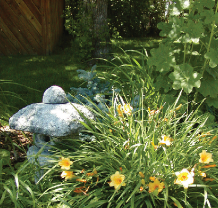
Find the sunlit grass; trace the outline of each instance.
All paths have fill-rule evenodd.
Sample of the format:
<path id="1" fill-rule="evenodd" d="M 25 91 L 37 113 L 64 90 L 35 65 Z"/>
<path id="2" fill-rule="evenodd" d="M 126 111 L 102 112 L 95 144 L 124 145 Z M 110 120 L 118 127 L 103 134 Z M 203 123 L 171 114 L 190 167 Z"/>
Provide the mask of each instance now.
<path id="1" fill-rule="evenodd" d="M 84 68 L 88 66 L 77 63 L 73 63 L 72 61 L 68 60 L 66 55 L 52 55 L 47 57 L 39 56 L 30 56 L 8 57 L 0 57 L 0 75 L 1 79 L 11 81 L 1 85 L 2 91 L 9 91 L 18 95 L 24 100 L 17 99 L 16 97 L 7 95 L 5 98 L 9 106 L 17 107 L 12 109 L 13 112 L 23 107 L 32 103 L 41 102 L 42 100 L 42 96 L 45 90 L 52 85 L 57 85 L 62 87 L 65 91 L 69 91 L 70 87 L 73 85 L 78 85 L 81 83 L 77 76 L 76 70 L 79 68 Z"/>
<path id="2" fill-rule="evenodd" d="M 8 106 L 10 106 L 13 108 L 10 108 L 12 114 L 21 108 L 32 103 L 41 102 L 44 91 L 49 87 L 53 85 L 57 85 L 63 88 L 66 92 L 70 92 L 70 87 L 78 87 L 82 82 L 78 78 L 76 70 L 79 69 L 90 69 L 90 65 L 88 61 L 82 63 L 75 59 L 73 54 L 71 54 L 66 50 L 62 50 L 60 51 L 56 51 L 53 55 L 47 56 L 1 56 L 0 59 L 1 64 L 0 67 L 0 78 L 3 80 L 11 80 L 10 84 L 5 82 L 2 86 L 1 84 L 2 91 L 9 91 L 14 93 L 22 99 L 19 99 L 15 96 L 6 96 L 4 102 L 7 102 Z M 161 39 L 143 38 L 138 39 L 115 39 L 111 40 L 112 48 L 112 53 L 116 53 L 121 55 L 122 51 L 120 48 L 124 50 L 128 50 L 132 49 L 137 50 L 141 50 L 144 48 L 149 51 L 153 47 L 157 47 Z M 138 59 L 141 57 L 134 53 L 134 57 Z"/>

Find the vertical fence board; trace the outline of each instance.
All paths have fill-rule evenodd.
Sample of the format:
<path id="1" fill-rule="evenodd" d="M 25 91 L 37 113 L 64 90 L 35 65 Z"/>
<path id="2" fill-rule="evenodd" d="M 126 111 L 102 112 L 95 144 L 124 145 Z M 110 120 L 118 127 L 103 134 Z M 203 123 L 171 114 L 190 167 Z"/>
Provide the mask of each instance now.
<path id="1" fill-rule="evenodd" d="M 49 36 L 50 19 L 50 15 L 48 5 L 49 7 L 50 1 L 48 0 L 44 0 L 46 1 L 41 1 L 41 8 L 42 24 L 42 39 L 43 49 L 43 53 L 47 55 L 49 54 L 49 44 L 48 40 Z"/>

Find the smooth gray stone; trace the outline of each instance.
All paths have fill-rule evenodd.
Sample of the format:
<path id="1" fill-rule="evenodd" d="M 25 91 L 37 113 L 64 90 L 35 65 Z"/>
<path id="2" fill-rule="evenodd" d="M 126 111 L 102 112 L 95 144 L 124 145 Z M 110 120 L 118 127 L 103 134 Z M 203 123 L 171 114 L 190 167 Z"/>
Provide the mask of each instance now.
<path id="1" fill-rule="evenodd" d="M 49 150 L 51 145 L 52 147 L 54 144 L 52 137 L 47 136 L 42 134 L 33 134 L 33 136 L 35 140 L 35 147 L 36 145 L 39 149 L 40 148 L 44 147 L 44 150 Z"/>
<path id="2" fill-rule="evenodd" d="M 9 125 L 11 129 L 26 131 L 39 134 L 43 134 L 47 136 L 56 137 L 60 137 L 75 134 L 79 132 L 85 128 L 79 121 L 84 121 L 77 111 L 73 106 L 75 106 L 86 118 L 90 119 L 94 119 L 94 114 L 90 111 L 84 106 L 75 103 L 57 104 L 53 104 L 35 103 L 37 104 L 32 104 L 25 107 L 20 110 L 9 119 Z"/>
<path id="3" fill-rule="evenodd" d="M 56 85 L 50 87 L 44 92 L 42 102 L 46 104 L 50 103 L 53 104 L 61 104 L 68 103 L 67 99 L 66 98 L 66 94 L 62 88 L 58 86 L 54 86 Z"/>
<path id="4" fill-rule="evenodd" d="M 34 146 L 29 147 L 28 151 L 27 152 L 27 158 L 30 163 L 35 163 L 36 161 L 38 162 L 40 166 L 51 165 L 51 162 L 49 165 L 49 162 L 48 162 L 50 158 L 48 157 L 52 155 L 52 153 L 47 150 L 43 149 L 42 153 L 37 156 L 37 159 L 36 156 L 37 154 L 41 148 L 38 148 L 38 147 L 34 145 Z"/>
<path id="5" fill-rule="evenodd" d="M 28 149 L 27 154 L 27 158 L 29 162 L 35 165 L 38 169 L 35 173 L 35 184 L 36 182 L 36 185 L 39 180 L 44 174 L 46 172 L 41 168 L 45 166 L 49 167 L 52 167 L 52 162 L 51 164 L 50 159 L 51 161 L 50 156 L 53 154 L 49 152 L 50 151 L 44 149 L 43 152 L 36 157 L 37 154 L 41 148 L 39 148 L 36 146 L 32 146 Z"/>

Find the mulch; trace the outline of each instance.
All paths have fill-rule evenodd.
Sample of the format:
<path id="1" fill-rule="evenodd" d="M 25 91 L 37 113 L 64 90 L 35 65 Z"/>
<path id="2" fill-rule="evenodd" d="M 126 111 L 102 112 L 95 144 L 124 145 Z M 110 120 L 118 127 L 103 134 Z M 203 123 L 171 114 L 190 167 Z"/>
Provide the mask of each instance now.
<path id="1" fill-rule="evenodd" d="M 28 132 L 24 132 L 15 130 L 14 129 L 10 129 L 9 126 L 1 126 L 1 123 L 0 126 L 0 149 L 5 149 L 9 151 L 10 151 L 10 157 L 12 166 L 15 163 L 24 161 L 26 158 L 26 153 L 28 149 L 28 147 L 32 145 L 33 141 L 33 138 L 32 133 Z"/>

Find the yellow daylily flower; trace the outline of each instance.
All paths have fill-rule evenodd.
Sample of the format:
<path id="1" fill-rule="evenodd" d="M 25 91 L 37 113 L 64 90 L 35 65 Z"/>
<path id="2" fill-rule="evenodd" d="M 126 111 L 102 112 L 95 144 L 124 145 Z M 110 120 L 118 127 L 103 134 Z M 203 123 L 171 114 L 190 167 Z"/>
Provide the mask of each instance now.
<path id="1" fill-rule="evenodd" d="M 212 159 L 212 153 L 208 153 L 204 150 L 203 149 L 202 153 L 199 154 L 200 156 L 199 162 L 202 163 L 206 163 L 206 164 L 210 162 L 211 162 L 215 161 Z"/>
<path id="2" fill-rule="evenodd" d="M 111 178 L 111 183 L 110 181 L 109 186 L 112 187 L 113 185 L 116 190 L 121 183 L 123 184 L 121 185 L 124 186 L 126 185 L 126 183 L 122 183 L 124 181 L 125 177 L 125 176 L 119 173 L 119 171 L 116 171 L 116 173 L 112 175 L 111 174 L 110 180 Z"/>
<path id="3" fill-rule="evenodd" d="M 120 103 L 117 107 L 117 111 L 119 116 L 122 117 L 123 115 L 122 109 L 122 105 Z"/>
<path id="4" fill-rule="evenodd" d="M 148 178 L 152 181 L 155 181 L 156 178 L 151 176 Z"/>
<path id="5" fill-rule="evenodd" d="M 187 169 L 183 169 L 181 172 L 177 172 L 174 174 L 178 177 L 177 178 L 174 183 L 177 184 L 183 185 L 183 186 L 186 190 L 188 187 L 188 185 L 192 184 L 194 181 L 194 177 L 193 179 L 194 174 L 193 172 L 189 172 Z"/>
<path id="6" fill-rule="evenodd" d="M 142 178 L 146 177 L 145 176 L 142 172 L 139 172 L 139 174 L 141 177 Z"/>
<path id="7" fill-rule="evenodd" d="M 149 188 L 149 193 L 154 192 L 157 188 L 158 192 L 158 193 L 162 191 L 164 187 L 164 183 L 159 181 L 158 179 L 155 179 L 154 182 L 151 182 L 148 184 Z"/>
<path id="8" fill-rule="evenodd" d="M 162 137 L 162 140 L 158 143 L 163 145 L 164 143 L 166 146 L 170 146 L 172 142 L 173 139 L 165 135 L 160 136 Z"/>
<path id="9" fill-rule="evenodd" d="M 128 115 L 130 116 L 132 112 L 133 109 L 131 105 L 130 107 L 130 104 L 124 104 L 123 108 L 123 112 Z"/>
<path id="10" fill-rule="evenodd" d="M 63 171 L 61 175 L 62 178 L 65 178 L 65 180 L 71 179 L 76 176 L 73 174 L 73 171 Z"/>
<path id="11" fill-rule="evenodd" d="M 73 164 L 72 160 L 71 162 L 69 158 L 66 158 L 62 157 L 60 162 L 58 163 L 61 167 L 61 169 L 69 170 L 70 168 L 70 164 L 71 166 Z"/>

